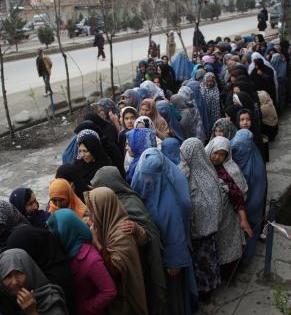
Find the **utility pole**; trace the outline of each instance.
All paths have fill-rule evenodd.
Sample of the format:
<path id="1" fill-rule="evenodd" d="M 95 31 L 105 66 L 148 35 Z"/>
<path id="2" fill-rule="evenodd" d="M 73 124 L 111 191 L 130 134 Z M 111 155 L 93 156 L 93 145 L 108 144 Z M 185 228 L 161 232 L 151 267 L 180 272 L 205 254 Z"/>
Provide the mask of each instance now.
<path id="1" fill-rule="evenodd" d="M 7 16 L 9 14 L 10 10 L 10 0 L 5 0 L 6 2 L 6 8 Z"/>
<path id="2" fill-rule="evenodd" d="M 291 42 L 291 0 L 281 0 L 283 12 L 283 27 L 282 34 L 284 39 L 289 41 L 290 44 Z"/>

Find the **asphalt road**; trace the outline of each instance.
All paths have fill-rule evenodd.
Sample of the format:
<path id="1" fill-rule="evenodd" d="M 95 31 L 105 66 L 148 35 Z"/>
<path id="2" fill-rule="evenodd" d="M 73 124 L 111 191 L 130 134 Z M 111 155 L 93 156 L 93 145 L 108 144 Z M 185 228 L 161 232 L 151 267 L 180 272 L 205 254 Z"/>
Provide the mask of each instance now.
<path id="1" fill-rule="evenodd" d="M 34 57 L 32 58 L 5 63 L 6 86 L 7 94 L 12 94 L 17 92 L 24 91 L 41 86 L 43 86 L 43 81 L 38 76 L 36 69 Z M 70 76 L 73 78 L 80 76 L 82 71 L 83 76 L 84 75 L 107 68 L 109 68 L 109 48 L 106 44 L 105 51 L 107 57 L 107 61 L 97 61 L 95 47 L 77 50 L 69 52 L 68 55 Z M 240 33 L 247 33 L 256 28 L 256 18 L 255 16 L 202 26 L 201 29 L 207 40 L 215 38 L 218 36 L 228 36 Z M 145 57 L 148 46 L 148 42 L 147 37 L 125 41 L 114 44 L 114 61 L 116 66 L 127 64 Z M 65 73 L 63 59 L 61 55 L 58 53 L 50 56 L 53 63 L 53 68 L 51 82 L 57 82 L 65 80 Z M 187 47 L 192 45 L 193 28 L 182 31 L 184 41 Z M 161 45 L 161 51 L 165 51 L 166 40 L 166 36 L 162 34 L 153 37 L 154 40 Z M 177 36 L 176 37 L 177 49 L 182 47 Z"/>

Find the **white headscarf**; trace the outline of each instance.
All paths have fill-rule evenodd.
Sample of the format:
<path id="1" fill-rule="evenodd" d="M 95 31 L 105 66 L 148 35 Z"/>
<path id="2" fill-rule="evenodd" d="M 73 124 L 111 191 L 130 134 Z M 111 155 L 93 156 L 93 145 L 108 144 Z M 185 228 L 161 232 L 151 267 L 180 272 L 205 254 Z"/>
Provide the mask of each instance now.
<path id="1" fill-rule="evenodd" d="M 248 190 L 248 186 L 246 181 L 240 169 L 237 164 L 233 161 L 232 156 L 230 144 L 230 141 L 226 138 L 221 136 L 217 136 L 211 140 L 205 148 L 206 153 L 210 159 L 211 154 L 217 151 L 222 150 L 226 151 L 227 152 L 227 156 L 223 164 L 223 166 L 229 175 L 231 176 L 235 183 L 240 189 L 243 193 L 245 198 Z"/>

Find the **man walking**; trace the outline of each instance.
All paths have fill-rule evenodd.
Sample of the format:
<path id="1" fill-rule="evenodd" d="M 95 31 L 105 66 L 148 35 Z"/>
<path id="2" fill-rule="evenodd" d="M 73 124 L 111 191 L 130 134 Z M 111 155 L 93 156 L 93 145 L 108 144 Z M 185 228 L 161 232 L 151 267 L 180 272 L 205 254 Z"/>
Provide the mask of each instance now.
<path id="1" fill-rule="evenodd" d="M 39 49 L 38 51 L 38 55 L 36 61 L 37 70 L 40 78 L 42 76 L 45 84 L 45 91 L 44 96 L 46 97 L 51 94 L 53 94 L 50 84 L 50 79 L 52 66 L 52 62 L 50 58 L 44 54 L 42 49 Z"/>
<path id="2" fill-rule="evenodd" d="M 94 47 L 96 47 L 97 45 L 98 50 L 98 54 L 97 58 L 98 60 L 101 55 L 103 61 L 106 57 L 105 55 L 104 48 L 105 40 L 101 32 L 97 31 L 95 37 L 94 43 Z"/>

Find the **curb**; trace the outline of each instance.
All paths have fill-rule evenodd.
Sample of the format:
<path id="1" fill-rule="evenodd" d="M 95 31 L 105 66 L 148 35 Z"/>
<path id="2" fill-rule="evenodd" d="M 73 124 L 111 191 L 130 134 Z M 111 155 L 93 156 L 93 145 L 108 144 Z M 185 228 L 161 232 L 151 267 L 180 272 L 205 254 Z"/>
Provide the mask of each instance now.
<path id="1" fill-rule="evenodd" d="M 4 62 L 9 62 L 14 61 L 31 58 L 36 56 L 36 52 L 37 48 L 36 48 L 31 51 L 26 52 L 17 54 L 18 53 L 12 53 L 14 54 L 4 56 Z M 200 22 L 200 26 L 207 25 L 224 22 L 226 21 L 238 19 L 238 18 L 254 16 L 258 13 L 241 13 L 237 15 L 223 18 L 216 20 L 204 20 Z M 144 37 L 148 35 L 148 32 L 142 31 L 144 32 L 126 34 L 119 37 L 115 37 L 112 42 L 115 43 L 125 41 L 131 39 L 135 39 Z M 92 40 L 84 43 L 68 44 L 66 47 L 64 44 L 64 51 L 70 51 L 87 48 L 89 47 L 93 47 Z M 45 50 L 46 54 L 49 55 L 54 54 L 59 52 L 59 47 L 53 47 Z M 181 26 L 181 30 L 182 29 L 194 28 L 195 24 L 194 23 L 190 23 L 185 25 Z M 160 30 L 155 30 L 151 35 L 157 35 L 165 33 Z M 168 27 L 164 29 L 168 31 L 174 27 Z M 105 42 L 107 43 L 107 39 Z"/>

